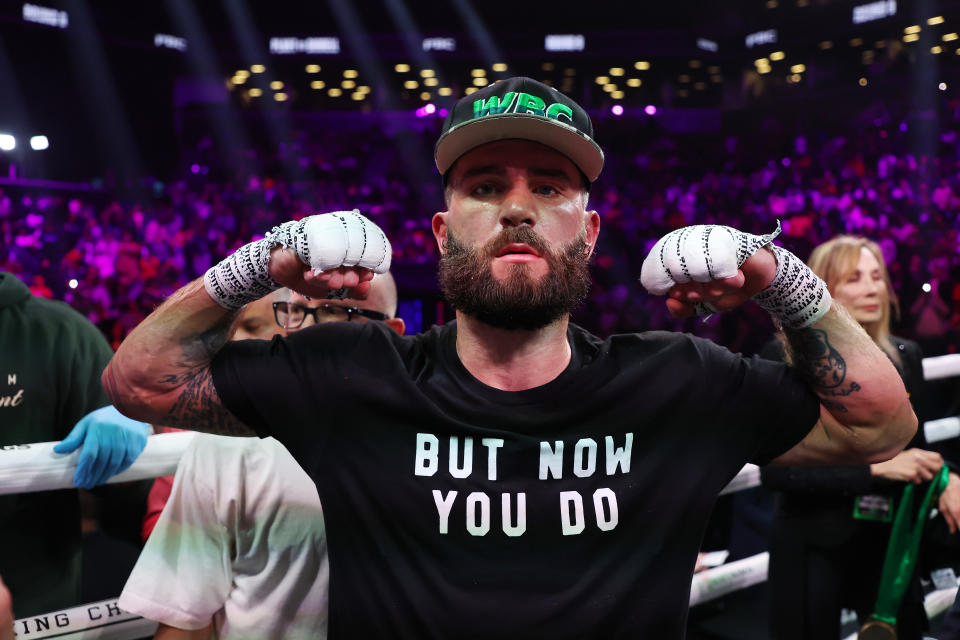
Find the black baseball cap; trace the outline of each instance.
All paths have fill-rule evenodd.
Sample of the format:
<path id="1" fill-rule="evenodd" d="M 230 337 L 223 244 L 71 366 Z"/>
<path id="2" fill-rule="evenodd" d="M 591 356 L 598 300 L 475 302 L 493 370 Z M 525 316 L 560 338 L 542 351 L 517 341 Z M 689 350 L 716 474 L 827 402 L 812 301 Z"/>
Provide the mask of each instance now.
<path id="1" fill-rule="evenodd" d="M 445 119 L 440 137 L 435 145 L 435 162 L 441 174 L 445 174 L 459 157 L 478 146 L 495 141 L 509 139 L 525 139 L 549 146 L 569 158 L 592 183 L 602 171 L 604 154 L 593 138 L 593 125 L 587 113 L 575 102 L 555 89 L 528 77 L 513 77 L 490 85 L 460 99 Z"/>

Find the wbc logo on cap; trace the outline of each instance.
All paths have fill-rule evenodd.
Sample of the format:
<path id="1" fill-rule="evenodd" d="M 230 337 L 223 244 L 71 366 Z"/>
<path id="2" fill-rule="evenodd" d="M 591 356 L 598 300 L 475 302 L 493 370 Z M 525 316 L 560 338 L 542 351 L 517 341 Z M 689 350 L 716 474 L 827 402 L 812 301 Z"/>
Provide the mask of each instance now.
<path id="1" fill-rule="evenodd" d="M 573 110 L 567 105 L 560 103 L 554 103 L 548 106 L 543 99 L 537 96 L 523 92 L 515 92 L 511 91 L 501 96 L 492 96 L 485 100 L 474 100 L 473 105 L 473 117 L 477 118 L 508 113 L 523 114 L 527 113 L 560 121 L 564 117 L 569 123 L 573 124 Z"/>

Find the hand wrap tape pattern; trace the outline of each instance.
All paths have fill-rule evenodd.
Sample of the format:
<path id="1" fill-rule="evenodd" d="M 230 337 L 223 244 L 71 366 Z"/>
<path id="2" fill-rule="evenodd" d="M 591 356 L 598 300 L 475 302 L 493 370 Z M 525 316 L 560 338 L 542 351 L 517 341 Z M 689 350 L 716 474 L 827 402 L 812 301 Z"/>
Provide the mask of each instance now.
<path id="1" fill-rule="evenodd" d="M 234 310 L 282 286 L 269 277 L 268 266 L 271 249 L 279 246 L 293 249 L 303 263 L 311 267 L 315 274 L 343 266 L 368 268 L 376 273 L 386 273 L 390 267 L 392 251 L 389 241 L 379 227 L 360 214 L 358 209 L 310 216 L 298 221 L 289 221 L 273 228 L 263 239 L 245 245 L 206 272 L 204 279 L 205 288 L 211 297 L 225 308 Z"/>
<path id="2" fill-rule="evenodd" d="M 724 225 L 697 225 L 674 230 L 659 240 L 645 259 L 641 273 L 641 282 L 648 291 L 657 295 L 666 294 L 674 285 L 692 282 L 707 282 L 733 277 L 746 260 L 762 247 L 769 245 L 777 258 L 778 269 L 772 283 L 753 298 L 785 327 L 800 328 L 810 326 L 820 319 L 830 308 L 831 298 L 824 282 L 801 261 L 788 251 L 771 243 L 781 232 L 780 222 L 772 233 L 757 236 Z M 710 315 L 717 310 L 707 303 L 698 302 L 693 305 L 696 315 Z"/>

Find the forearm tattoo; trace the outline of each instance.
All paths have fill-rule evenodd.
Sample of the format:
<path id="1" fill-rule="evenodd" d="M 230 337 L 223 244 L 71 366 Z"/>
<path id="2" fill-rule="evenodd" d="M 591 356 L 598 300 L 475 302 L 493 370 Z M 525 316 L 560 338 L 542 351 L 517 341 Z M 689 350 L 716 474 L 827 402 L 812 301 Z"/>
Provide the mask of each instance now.
<path id="1" fill-rule="evenodd" d="M 224 407 L 214 385 L 209 366 L 178 375 L 171 375 L 161 380 L 161 383 L 183 386 L 180 395 L 170 410 L 167 420 L 170 426 L 225 435 L 253 435 L 253 431 L 242 423 Z"/>
<path id="2" fill-rule="evenodd" d="M 166 420 L 170 426 L 226 435 L 253 435 L 252 430 L 243 424 L 224 407 L 214 385 L 209 367 L 213 357 L 228 340 L 236 314 L 230 314 L 217 324 L 199 334 L 181 340 L 182 360 L 177 364 L 187 370 L 165 375 L 159 380 L 159 384 L 182 388 L 180 394 L 172 407 Z"/>
<path id="3" fill-rule="evenodd" d="M 855 381 L 847 379 L 847 367 L 844 358 L 830 343 L 826 332 L 818 329 L 785 330 L 792 362 L 797 370 L 808 382 L 820 397 L 823 405 L 832 411 L 847 412 L 847 408 L 841 399 L 861 390 L 861 386 Z"/>

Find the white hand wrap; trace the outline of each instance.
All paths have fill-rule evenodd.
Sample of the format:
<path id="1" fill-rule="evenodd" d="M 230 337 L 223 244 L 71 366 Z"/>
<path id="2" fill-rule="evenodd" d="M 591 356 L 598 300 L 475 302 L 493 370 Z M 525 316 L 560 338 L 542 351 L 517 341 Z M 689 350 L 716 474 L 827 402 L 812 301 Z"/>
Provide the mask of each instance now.
<path id="1" fill-rule="evenodd" d="M 831 309 L 832 299 L 825 282 L 797 257 L 783 248 L 771 244 L 771 248 L 777 259 L 778 267 L 774 278 L 769 286 L 754 296 L 755 301 L 775 318 L 786 328 L 799 329 L 809 327 L 821 319 Z"/>
<path id="2" fill-rule="evenodd" d="M 769 244 L 777 259 L 778 265 L 777 273 L 769 286 L 755 296 L 755 300 L 784 326 L 792 328 L 802 328 L 812 325 L 830 309 L 831 298 L 824 282 L 790 252 L 771 244 L 781 231 L 779 221 L 774 232 L 760 236 L 749 234 L 723 225 L 696 225 L 672 231 L 657 242 L 642 264 L 641 282 L 648 291 L 657 295 L 665 294 L 676 284 L 695 282 L 703 283 L 735 276 L 743 263 L 759 249 Z M 698 315 L 708 315 L 717 311 L 707 303 L 695 303 L 695 310 Z"/>
<path id="3" fill-rule="evenodd" d="M 278 246 L 293 249 L 303 263 L 311 267 L 316 274 L 343 266 L 367 268 L 376 273 L 386 273 L 390 267 L 392 252 L 390 244 L 382 230 L 356 210 L 352 210 L 310 216 L 299 221 L 289 221 L 276 227 L 262 239 L 245 245 L 206 272 L 204 279 L 205 288 L 211 297 L 223 307 L 234 310 L 282 286 L 269 278 L 268 265 L 271 250 Z"/>

